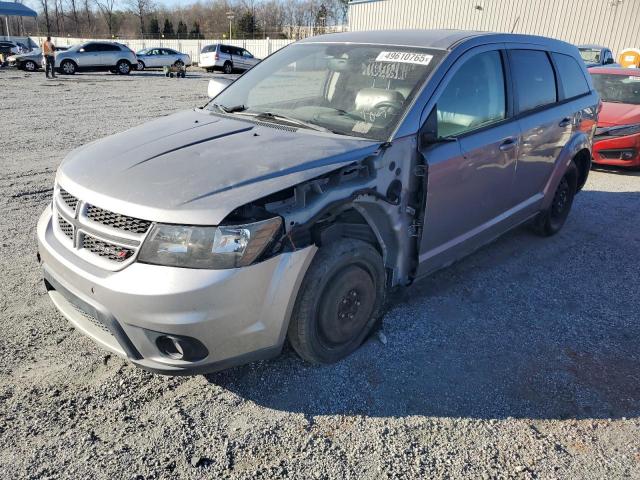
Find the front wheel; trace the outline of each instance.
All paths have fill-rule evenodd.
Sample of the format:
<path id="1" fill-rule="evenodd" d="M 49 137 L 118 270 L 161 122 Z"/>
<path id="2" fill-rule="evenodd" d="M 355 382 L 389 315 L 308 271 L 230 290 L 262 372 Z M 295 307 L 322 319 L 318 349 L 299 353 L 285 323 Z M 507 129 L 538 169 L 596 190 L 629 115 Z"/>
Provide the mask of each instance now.
<path id="1" fill-rule="evenodd" d="M 373 246 L 360 240 L 343 239 L 320 248 L 312 262 L 300 288 L 288 330 L 288 339 L 295 350 L 303 359 L 312 363 L 333 363 L 345 357 L 358 348 L 371 331 L 384 305 L 385 293 L 385 271 L 381 256 Z"/>
<path id="2" fill-rule="evenodd" d="M 138 61 L 137 66 L 137 70 L 139 71 L 143 71 L 145 68 L 145 66 L 143 62 L 139 60 Z"/>
<path id="3" fill-rule="evenodd" d="M 123 75 L 127 75 L 130 73 L 131 69 L 131 65 L 125 60 L 120 60 L 116 65 L 116 69 L 117 73 Z"/>
<path id="4" fill-rule="evenodd" d="M 76 73 L 76 66 L 74 62 L 69 60 L 66 60 L 61 63 L 60 68 L 62 72 L 63 73 L 67 75 L 72 75 Z"/>
<path id="5" fill-rule="evenodd" d="M 567 169 L 556 190 L 551 205 L 547 210 L 540 212 L 534 220 L 533 225 L 534 230 L 539 234 L 543 236 L 550 236 L 559 232 L 565 223 L 571 209 L 573 200 L 577 189 L 577 177 L 578 172 L 575 163 L 572 161 Z"/>

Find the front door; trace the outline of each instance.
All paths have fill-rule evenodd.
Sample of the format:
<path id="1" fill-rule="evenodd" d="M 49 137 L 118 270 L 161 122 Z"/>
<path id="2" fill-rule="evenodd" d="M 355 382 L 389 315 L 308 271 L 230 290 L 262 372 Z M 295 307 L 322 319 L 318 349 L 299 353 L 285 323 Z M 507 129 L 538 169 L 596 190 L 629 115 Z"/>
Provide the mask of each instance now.
<path id="1" fill-rule="evenodd" d="M 427 196 L 421 241 L 419 275 L 428 273 L 464 255 L 486 241 L 485 237 L 500 221 L 510 207 L 511 191 L 518 151 L 520 130 L 517 121 L 511 118 L 505 78 L 505 52 L 488 46 L 472 50 L 463 56 L 450 70 L 436 93 L 436 104 L 427 123 L 437 126 L 433 141 L 421 145 L 420 149 L 428 168 Z"/>
<path id="2" fill-rule="evenodd" d="M 100 44 L 96 43 L 89 43 L 82 48 L 83 51 L 77 56 L 78 60 L 79 67 L 91 67 L 99 65 L 101 61 L 101 55 Z"/>

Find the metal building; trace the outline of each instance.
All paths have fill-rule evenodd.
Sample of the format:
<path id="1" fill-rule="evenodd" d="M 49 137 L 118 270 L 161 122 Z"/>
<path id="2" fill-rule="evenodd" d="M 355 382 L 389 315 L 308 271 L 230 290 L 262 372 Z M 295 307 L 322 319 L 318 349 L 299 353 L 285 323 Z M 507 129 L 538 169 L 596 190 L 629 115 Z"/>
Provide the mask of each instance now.
<path id="1" fill-rule="evenodd" d="M 640 48 L 640 0 L 351 0 L 349 7 L 349 26 L 352 31 L 378 29 L 409 28 L 448 28 L 533 34 L 557 38 L 576 44 L 598 44 L 610 47 L 616 55 L 623 49 L 630 47 Z"/>

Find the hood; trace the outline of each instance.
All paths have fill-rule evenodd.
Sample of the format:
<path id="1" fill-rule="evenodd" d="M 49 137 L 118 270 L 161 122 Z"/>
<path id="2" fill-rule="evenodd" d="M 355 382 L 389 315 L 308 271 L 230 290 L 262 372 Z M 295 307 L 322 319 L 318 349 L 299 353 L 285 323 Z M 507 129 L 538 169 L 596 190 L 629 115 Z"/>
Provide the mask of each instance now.
<path id="1" fill-rule="evenodd" d="M 83 200 L 114 212 L 154 221 L 206 225 L 217 225 L 234 209 L 249 202 L 344 166 L 376 152 L 381 143 L 371 141 L 326 134 L 305 129 L 290 131 L 278 125 L 258 125 L 250 121 L 216 115 L 203 110 L 193 110 L 167 116 L 112 136 L 93 142 L 71 152 L 58 169 L 57 182 L 70 193 Z"/>
<path id="2" fill-rule="evenodd" d="M 619 103 L 603 102 L 601 111 L 598 118 L 598 127 L 604 127 L 640 123 L 640 105 Z"/>

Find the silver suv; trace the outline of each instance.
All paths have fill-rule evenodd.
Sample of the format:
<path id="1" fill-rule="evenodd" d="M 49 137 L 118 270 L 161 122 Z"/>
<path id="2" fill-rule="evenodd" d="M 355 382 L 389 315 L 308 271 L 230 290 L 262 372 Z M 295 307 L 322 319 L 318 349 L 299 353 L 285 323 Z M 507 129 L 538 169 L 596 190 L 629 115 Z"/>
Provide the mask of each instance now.
<path id="1" fill-rule="evenodd" d="M 234 70 L 248 70 L 260 62 L 260 59 L 255 58 L 252 54 L 243 48 L 221 44 L 207 45 L 201 50 L 199 65 L 207 70 L 207 72 L 212 72 L 215 70 L 221 70 L 227 74 L 233 73 Z"/>
<path id="2" fill-rule="evenodd" d="M 138 60 L 135 53 L 126 46 L 115 42 L 89 42 L 75 45 L 64 51 L 56 54 L 55 59 L 55 68 L 61 73 L 70 75 L 80 71 L 98 71 L 105 70 L 114 73 L 126 75 L 137 68 Z"/>
<path id="3" fill-rule="evenodd" d="M 368 337 L 383 310 L 386 292 L 448 265 L 524 222 L 544 237 L 557 233 L 566 222 L 574 197 L 588 178 L 599 100 L 576 47 L 563 42 L 535 36 L 435 30 L 342 33 L 304 40 L 278 51 L 223 90 L 206 107 L 177 113 L 92 143 L 70 153 L 58 169 L 52 203 L 41 216 L 37 230 L 40 260 L 51 300 L 73 325 L 104 347 L 145 368 L 168 374 L 201 373 L 279 354 L 287 339 L 303 359 L 317 363 L 335 362 L 354 351 Z"/>

